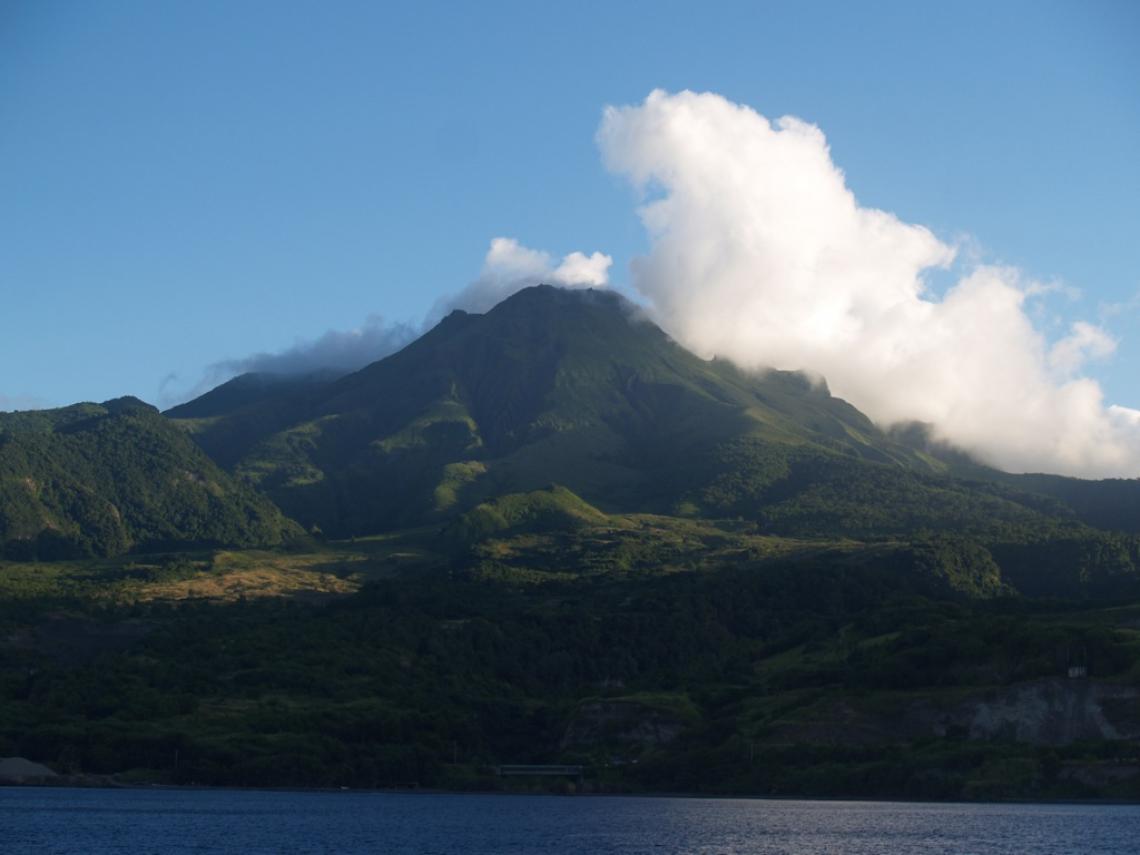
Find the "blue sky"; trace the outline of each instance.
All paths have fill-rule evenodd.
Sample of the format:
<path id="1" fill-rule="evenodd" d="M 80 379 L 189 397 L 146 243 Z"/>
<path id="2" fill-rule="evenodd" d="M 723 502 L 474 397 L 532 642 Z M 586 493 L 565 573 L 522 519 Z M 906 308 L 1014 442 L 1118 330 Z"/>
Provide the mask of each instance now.
<path id="1" fill-rule="evenodd" d="M 508 236 L 556 255 L 599 250 L 613 256 L 612 281 L 627 286 L 630 261 L 649 247 L 627 182 L 604 169 L 595 140 L 604 105 L 641 103 L 652 89 L 713 91 L 773 118 L 790 113 L 820 126 L 859 203 L 891 212 L 979 255 L 1081 293 L 1049 302 L 1052 328 L 1079 316 L 1100 323 L 1121 342 L 1114 356 L 1089 368 L 1113 402 L 1140 408 L 1140 43 L 1140 4 L 1128 2 L 1018 3 L 413 3 L 9 2 L 0 15 L 0 408 L 135 395 L 156 403 L 194 387 L 210 364 L 359 326 L 370 313 L 417 324 L 439 299 L 475 280 L 492 237 Z"/>

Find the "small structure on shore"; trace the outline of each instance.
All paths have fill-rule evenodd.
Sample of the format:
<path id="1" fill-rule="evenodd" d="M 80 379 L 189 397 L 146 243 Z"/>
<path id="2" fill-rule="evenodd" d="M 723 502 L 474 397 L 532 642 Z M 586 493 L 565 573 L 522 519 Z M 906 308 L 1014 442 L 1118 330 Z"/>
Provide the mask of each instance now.
<path id="1" fill-rule="evenodd" d="M 510 764 L 497 766 L 497 771 L 500 777 L 521 777 L 526 776 L 549 777 L 571 777 L 581 781 L 584 774 L 584 767 L 580 765 L 565 765 L 551 764 L 543 765 Z"/>

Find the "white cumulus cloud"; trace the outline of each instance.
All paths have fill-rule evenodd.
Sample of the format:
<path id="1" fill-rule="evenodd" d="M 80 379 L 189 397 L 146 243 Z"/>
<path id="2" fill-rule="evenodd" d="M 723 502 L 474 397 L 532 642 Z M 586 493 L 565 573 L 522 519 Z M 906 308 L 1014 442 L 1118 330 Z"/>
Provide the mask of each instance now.
<path id="1" fill-rule="evenodd" d="M 891 213 L 861 206 L 847 186 L 819 127 L 789 116 L 773 121 L 716 94 L 654 92 L 640 105 L 606 109 L 597 137 L 607 168 L 628 178 L 647 198 L 639 213 L 651 239 L 650 253 L 632 264 L 633 283 L 671 334 L 701 355 L 727 357 L 747 368 L 807 369 L 824 374 L 832 390 L 884 425 L 916 420 L 932 424 L 935 435 L 1010 471 L 1048 471 L 1087 476 L 1140 476 L 1140 427 L 1132 409 L 1106 406 L 1100 385 L 1079 373 L 1086 360 L 1110 355 L 1116 343 L 1101 327 L 1078 321 L 1066 337 L 1053 344 L 1035 324 L 1026 305 L 1049 290 L 1008 268 L 976 264 L 939 298 L 926 288 L 924 272 L 952 264 L 956 251 L 923 226 L 905 223 Z"/>
<path id="2" fill-rule="evenodd" d="M 550 253 L 525 247 L 513 238 L 497 237 L 492 240 L 479 277 L 458 293 L 438 301 L 428 320 L 441 317 L 456 308 L 475 313 L 485 312 L 521 289 L 542 283 L 572 288 L 583 287 L 605 287 L 608 283 L 608 272 L 613 258 L 597 251 L 588 256 L 577 251 L 564 256 L 558 263 Z"/>

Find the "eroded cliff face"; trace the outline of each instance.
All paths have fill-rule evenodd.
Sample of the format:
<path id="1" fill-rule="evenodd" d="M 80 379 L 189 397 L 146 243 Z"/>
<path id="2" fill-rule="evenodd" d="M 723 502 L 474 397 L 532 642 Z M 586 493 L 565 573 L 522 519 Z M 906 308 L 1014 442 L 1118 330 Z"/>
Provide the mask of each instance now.
<path id="1" fill-rule="evenodd" d="M 1002 740 L 1046 746 L 1060 746 L 1083 740 L 1115 740 L 1140 738 L 1140 689 L 1134 686 L 1086 679 L 1053 678 L 1034 681 L 968 694 L 948 693 L 916 699 L 910 694 L 887 699 L 879 696 L 872 702 L 856 698 L 821 703 L 813 708 L 799 710 L 795 721 L 778 722 L 768 736 L 768 742 L 870 745 L 933 737 L 979 740 Z"/>
<path id="2" fill-rule="evenodd" d="M 1064 746 L 1075 742 L 1140 739 L 1140 687 L 1087 679 L 1053 678 L 979 691 L 944 691 L 919 697 L 912 693 L 826 699 L 788 711 L 787 718 L 774 722 L 761 741 L 771 744 L 879 745 L 933 738 L 958 740 L 1015 742 L 1040 746 Z M 581 703 L 569 721 L 560 745 L 563 751 L 605 751 L 632 758 L 674 741 L 691 722 L 681 711 L 630 699 L 599 699 Z"/>
<path id="3" fill-rule="evenodd" d="M 1076 741 L 1134 739 L 1140 735 L 1140 691 L 1134 687 L 1082 679 L 1048 679 L 1009 687 L 966 700 L 949 713 L 936 717 L 932 728 L 934 735 L 943 736 L 963 727 L 969 739 L 1003 739 L 1040 745 L 1066 745 Z"/>

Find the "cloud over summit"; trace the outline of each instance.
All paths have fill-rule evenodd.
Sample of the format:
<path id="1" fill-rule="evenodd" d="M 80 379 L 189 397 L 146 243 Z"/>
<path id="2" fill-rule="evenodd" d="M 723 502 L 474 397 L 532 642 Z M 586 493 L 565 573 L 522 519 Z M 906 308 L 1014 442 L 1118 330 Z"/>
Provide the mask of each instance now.
<path id="1" fill-rule="evenodd" d="M 215 375 L 232 376 L 248 372 L 260 372 L 291 375 L 303 374 L 320 370 L 349 372 L 393 353 L 412 341 L 419 333 L 413 325 L 399 323 L 389 323 L 380 315 L 370 314 L 360 326 L 347 330 L 329 330 L 314 340 L 299 340 L 290 348 L 280 352 L 258 353 L 243 358 L 218 362 L 211 368 Z"/>
<path id="2" fill-rule="evenodd" d="M 1104 330 L 1088 322 L 1075 323 L 1067 336 L 1052 344 L 1032 320 L 1028 303 L 1043 298 L 1041 287 L 1009 268 L 974 264 L 941 298 L 928 291 L 923 273 L 952 265 L 956 252 L 926 228 L 859 204 L 832 158 L 821 129 L 791 116 L 774 121 L 718 95 L 654 91 L 641 105 L 606 109 L 596 138 L 608 169 L 627 178 L 646 198 L 639 212 L 652 244 L 648 255 L 632 262 L 633 284 L 672 336 L 704 356 L 724 356 L 747 368 L 807 369 L 824 374 L 832 390 L 884 425 L 913 421 L 931 423 L 936 437 L 969 450 L 989 462 L 1014 471 L 1050 471 L 1087 476 L 1140 475 L 1140 433 L 1131 409 L 1106 406 L 1098 383 L 1080 374 L 1087 360 L 1108 356 L 1116 344 Z"/>
<path id="3" fill-rule="evenodd" d="M 918 421 L 930 425 L 933 436 L 1010 471 L 1044 471 L 1091 477 L 1140 477 L 1140 410 L 1106 403 L 1100 385 L 1085 373 L 1089 364 L 1113 355 L 1117 340 L 1098 324 L 1078 319 L 1061 335 L 1049 334 L 1041 322 L 1043 305 L 1060 289 L 1029 280 L 1016 269 L 979 263 L 920 224 L 907 223 L 888 212 L 860 205 L 834 161 L 821 128 L 791 116 L 771 121 L 751 108 L 710 93 L 654 91 L 639 105 L 606 108 L 596 137 L 606 167 L 629 180 L 644 199 L 639 212 L 651 243 L 648 254 L 631 262 L 632 282 L 650 315 L 680 342 L 703 356 L 723 356 L 748 369 L 796 369 L 822 374 L 832 390 L 884 426 Z M 505 236 L 492 239 L 478 276 L 459 292 L 437 300 L 422 324 L 387 324 L 374 316 L 356 330 L 330 332 L 278 354 L 262 354 L 213 366 L 212 381 L 247 370 L 299 373 L 321 369 L 354 370 L 399 348 L 454 309 L 483 313 L 522 288 L 543 282 L 568 287 L 607 287 L 613 258 L 603 253 L 572 252 L 560 258 Z M 935 294 L 926 281 L 933 271 L 951 271 L 952 286 Z M 1101 308 L 1105 318 L 1135 308 L 1122 304 Z"/>
<path id="4" fill-rule="evenodd" d="M 500 302 L 523 288 L 543 283 L 570 288 L 605 287 L 608 283 L 608 271 L 612 264 L 612 257 L 597 251 L 588 256 L 578 251 L 569 253 L 558 262 L 547 252 L 526 247 L 513 238 L 497 237 L 492 240 L 479 277 L 458 293 L 439 300 L 429 315 L 429 322 L 440 318 L 456 308 L 479 314 L 485 312 Z"/>
<path id="5" fill-rule="evenodd" d="M 348 373 L 400 350 L 456 308 L 480 314 L 523 288 L 543 283 L 570 288 L 607 287 L 612 258 L 600 252 L 590 254 L 574 251 L 557 260 L 550 253 L 526 247 L 513 238 L 496 237 L 491 242 L 478 277 L 458 292 L 438 300 L 422 323 L 392 323 L 373 313 L 358 327 L 346 330 L 331 329 L 312 340 L 299 340 L 291 347 L 281 351 L 257 353 L 242 358 L 222 360 L 207 367 L 204 377 L 192 388 L 169 394 L 166 387 L 177 384 L 178 376 L 172 373 L 160 384 L 159 397 L 164 406 L 170 406 L 201 394 L 221 382 L 247 372 L 299 375 L 320 372 Z M 17 400 L 0 397 L 0 410 L 6 403 Z"/>

